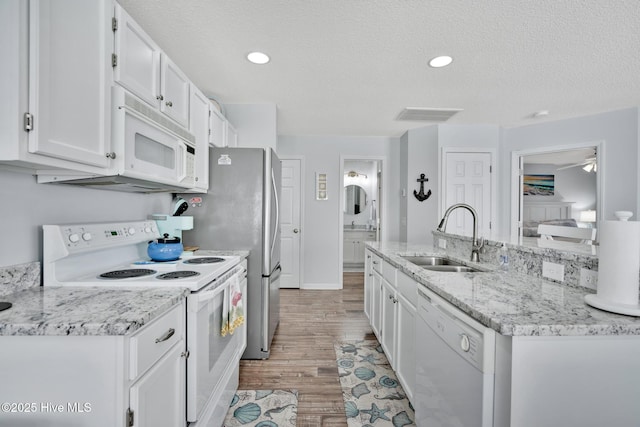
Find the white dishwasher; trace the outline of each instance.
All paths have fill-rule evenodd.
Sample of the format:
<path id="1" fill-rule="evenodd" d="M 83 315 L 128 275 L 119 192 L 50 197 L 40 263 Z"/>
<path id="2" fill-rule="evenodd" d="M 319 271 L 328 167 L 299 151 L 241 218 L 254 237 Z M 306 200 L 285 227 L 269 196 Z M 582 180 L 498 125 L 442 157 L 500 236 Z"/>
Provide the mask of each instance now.
<path id="1" fill-rule="evenodd" d="M 472 319 L 432 292 L 421 286 L 418 291 L 418 316 L 416 326 L 416 384 L 414 404 L 417 426 L 442 427 L 493 427 L 495 348 L 495 332 Z"/>

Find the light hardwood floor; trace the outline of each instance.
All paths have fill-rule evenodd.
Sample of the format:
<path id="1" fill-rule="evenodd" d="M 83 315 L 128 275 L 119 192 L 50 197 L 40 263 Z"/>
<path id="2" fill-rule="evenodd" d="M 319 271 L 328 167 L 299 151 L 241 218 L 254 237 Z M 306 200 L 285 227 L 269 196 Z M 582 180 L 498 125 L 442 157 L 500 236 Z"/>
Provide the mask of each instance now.
<path id="1" fill-rule="evenodd" d="M 239 389 L 298 389 L 298 427 L 347 427 L 333 344 L 335 341 L 348 340 L 375 339 L 363 310 L 363 273 L 344 273 L 344 289 L 334 291 L 322 291 L 287 289 L 281 289 L 281 302 L 280 323 L 273 340 L 271 357 L 265 361 L 241 360 Z"/>

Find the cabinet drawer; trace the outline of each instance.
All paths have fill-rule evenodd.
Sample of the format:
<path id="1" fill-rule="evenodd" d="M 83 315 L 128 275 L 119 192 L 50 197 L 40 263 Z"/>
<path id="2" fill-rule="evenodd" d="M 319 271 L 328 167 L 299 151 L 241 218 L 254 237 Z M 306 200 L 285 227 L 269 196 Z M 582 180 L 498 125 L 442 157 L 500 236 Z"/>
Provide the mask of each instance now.
<path id="1" fill-rule="evenodd" d="M 412 279 L 408 276 L 402 273 L 397 273 L 397 286 L 399 293 L 403 295 L 403 297 L 415 305 L 417 298 L 417 288 L 418 284 Z"/>
<path id="2" fill-rule="evenodd" d="M 382 261 L 382 275 L 388 283 L 395 287 L 396 285 L 396 273 L 397 269 L 392 265 L 386 261 Z"/>
<path id="3" fill-rule="evenodd" d="M 373 269 L 374 270 L 381 274 L 382 274 L 382 261 L 380 257 L 372 252 L 371 255 L 372 256 L 371 261 Z"/>
<path id="4" fill-rule="evenodd" d="M 185 319 L 184 304 L 179 304 L 131 337 L 130 342 L 130 371 L 129 378 L 132 380 L 136 378 L 150 367 L 158 360 L 177 342 L 184 338 L 184 325 Z"/>

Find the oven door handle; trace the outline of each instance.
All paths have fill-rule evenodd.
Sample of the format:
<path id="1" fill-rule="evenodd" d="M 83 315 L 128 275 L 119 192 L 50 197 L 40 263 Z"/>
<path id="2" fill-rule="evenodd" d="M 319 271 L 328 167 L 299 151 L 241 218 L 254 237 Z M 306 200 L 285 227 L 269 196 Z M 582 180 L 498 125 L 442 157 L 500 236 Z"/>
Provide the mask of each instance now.
<path id="1" fill-rule="evenodd" d="M 188 300 L 187 309 L 192 312 L 198 312 L 201 304 L 206 302 L 214 298 L 219 294 L 229 287 L 232 278 L 237 277 L 240 281 L 245 273 L 245 269 L 239 271 L 235 274 L 231 276 L 221 284 L 212 290 L 208 291 L 193 293 L 188 296 Z"/>

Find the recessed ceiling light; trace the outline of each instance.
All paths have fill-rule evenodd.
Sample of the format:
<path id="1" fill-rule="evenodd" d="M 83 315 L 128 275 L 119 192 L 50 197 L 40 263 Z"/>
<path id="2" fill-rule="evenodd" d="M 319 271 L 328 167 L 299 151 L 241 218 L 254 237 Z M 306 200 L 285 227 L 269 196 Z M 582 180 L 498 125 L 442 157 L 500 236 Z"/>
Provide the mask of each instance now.
<path id="1" fill-rule="evenodd" d="M 545 117 L 549 115 L 549 111 L 547 110 L 541 110 L 539 111 L 538 111 L 533 114 L 533 118 L 538 118 Z"/>
<path id="2" fill-rule="evenodd" d="M 251 62 L 255 64 L 265 64 L 269 62 L 271 58 L 267 55 L 261 52 L 252 52 L 247 55 L 247 59 Z"/>
<path id="3" fill-rule="evenodd" d="M 453 60 L 453 58 L 449 56 L 439 56 L 430 60 L 429 63 L 430 66 L 436 68 L 444 67 L 450 64 Z"/>

